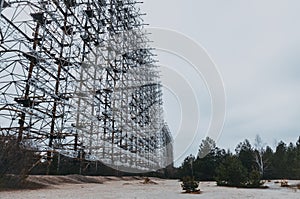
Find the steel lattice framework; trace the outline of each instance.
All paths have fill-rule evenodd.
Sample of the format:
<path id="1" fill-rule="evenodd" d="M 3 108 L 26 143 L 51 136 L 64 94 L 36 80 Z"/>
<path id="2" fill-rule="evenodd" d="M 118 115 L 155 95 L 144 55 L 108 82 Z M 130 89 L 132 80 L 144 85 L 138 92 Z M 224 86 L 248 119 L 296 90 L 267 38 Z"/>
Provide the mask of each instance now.
<path id="1" fill-rule="evenodd" d="M 55 151 L 67 156 L 75 158 L 81 157 L 87 160 L 100 161 L 113 166 L 143 170 L 153 170 L 164 167 L 172 162 L 172 138 L 163 118 L 161 85 L 159 81 L 159 73 L 153 51 L 149 46 L 149 42 L 140 10 L 136 4 L 140 3 L 133 0 L 15 0 L 1 1 L 0 36 L 0 129 L 2 136 L 15 136 L 25 147 L 38 151 L 47 153 L 48 157 Z"/>

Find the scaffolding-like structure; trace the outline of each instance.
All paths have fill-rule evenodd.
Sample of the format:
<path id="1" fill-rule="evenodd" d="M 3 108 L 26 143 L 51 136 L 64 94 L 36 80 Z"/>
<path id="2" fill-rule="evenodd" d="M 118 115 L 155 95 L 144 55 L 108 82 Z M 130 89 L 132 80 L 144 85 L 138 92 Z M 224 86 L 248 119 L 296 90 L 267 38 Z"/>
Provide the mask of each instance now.
<path id="1" fill-rule="evenodd" d="M 0 132 L 3 137 L 14 137 L 27 148 L 47 154 L 48 158 L 55 152 L 74 158 L 81 158 L 92 161 L 99 161 L 119 169 L 148 170 L 156 170 L 172 163 L 172 137 L 163 119 L 162 94 L 158 68 L 144 28 L 143 15 L 136 4 L 142 3 L 132 0 L 10 0 L 5 1 L 1 0 L 0 10 Z"/>

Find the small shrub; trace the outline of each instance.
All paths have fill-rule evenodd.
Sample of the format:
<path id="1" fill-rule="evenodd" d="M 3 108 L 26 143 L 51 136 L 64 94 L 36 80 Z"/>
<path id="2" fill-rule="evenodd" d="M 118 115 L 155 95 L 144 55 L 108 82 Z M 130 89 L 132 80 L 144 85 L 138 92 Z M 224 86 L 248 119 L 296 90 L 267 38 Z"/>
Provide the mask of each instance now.
<path id="1" fill-rule="evenodd" d="M 143 183 L 146 184 L 148 184 L 150 181 L 151 180 L 147 177 L 145 178 Z"/>
<path id="2" fill-rule="evenodd" d="M 279 183 L 281 183 L 281 187 L 289 187 L 288 180 L 283 180 Z"/>
<path id="3" fill-rule="evenodd" d="M 150 178 L 147 177 L 143 179 L 145 180 L 141 183 L 144 184 L 159 184 L 155 182 L 150 179 Z"/>
<path id="4" fill-rule="evenodd" d="M 182 184 L 181 185 L 183 190 L 187 193 L 193 193 L 201 191 L 198 189 L 199 183 L 200 182 L 195 181 L 194 178 L 192 178 L 189 176 L 185 177 L 184 177 L 182 181 Z"/>
<path id="5" fill-rule="evenodd" d="M 260 187 L 264 184 L 261 180 L 261 173 L 260 175 L 259 171 L 255 170 L 252 170 L 252 172 L 250 172 L 249 176 L 249 180 L 247 186 L 247 187 L 251 187 L 256 188 Z"/>

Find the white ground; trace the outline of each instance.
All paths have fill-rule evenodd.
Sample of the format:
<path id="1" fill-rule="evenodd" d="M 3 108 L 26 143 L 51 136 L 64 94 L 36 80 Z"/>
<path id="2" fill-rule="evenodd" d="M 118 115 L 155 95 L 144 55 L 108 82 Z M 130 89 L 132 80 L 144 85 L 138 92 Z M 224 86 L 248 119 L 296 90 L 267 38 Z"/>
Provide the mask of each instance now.
<path id="1" fill-rule="evenodd" d="M 50 187 L 44 189 L 34 190 L 10 191 L 4 191 L 0 192 L 0 199 L 69 199 L 94 199 L 105 198 L 110 199 L 121 198 L 140 199 L 147 198 L 151 199 L 156 198 L 162 199 L 169 198 L 173 199 L 188 198 L 229 199 L 243 199 L 247 198 L 264 199 L 300 199 L 300 190 L 288 188 L 280 188 L 278 184 L 274 184 L 274 181 L 267 183 L 271 187 L 268 189 L 242 189 L 222 187 L 217 187 L 214 182 L 201 182 L 200 184 L 201 194 L 182 194 L 180 184 L 177 180 L 168 180 L 152 179 L 159 184 L 142 184 L 140 180 L 133 180 L 129 181 L 119 180 L 105 181 L 104 184 L 67 184 L 53 185 Z M 290 181 L 290 184 L 299 183 L 300 181 Z"/>

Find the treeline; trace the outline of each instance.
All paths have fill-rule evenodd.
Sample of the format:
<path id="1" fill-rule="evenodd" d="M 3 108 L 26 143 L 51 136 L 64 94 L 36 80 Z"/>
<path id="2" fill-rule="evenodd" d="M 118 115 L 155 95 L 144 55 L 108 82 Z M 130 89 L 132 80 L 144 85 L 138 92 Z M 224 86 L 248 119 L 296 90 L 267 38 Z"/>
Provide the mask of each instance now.
<path id="1" fill-rule="evenodd" d="M 247 139 L 236 146 L 235 153 L 217 147 L 215 142 L 209 138 L 202 140 L 197 157 L 191 155 L 187 157 L 179 168 L 177 173 L 179 178 L 183 178 L 185 176 L 193 176 L 197 180 L 217 180 L 218 185 L 247 186 L 252 186 L 256 187 L 260 185 L 260 179 L 300 179 L 300 136 L 295 144 L 291 143 L 287 144 L 283 142 L 279 142 L 274 152 L 271 147 L 265 145 L 259 136 L 256 136 L 253 147 Z"/>

